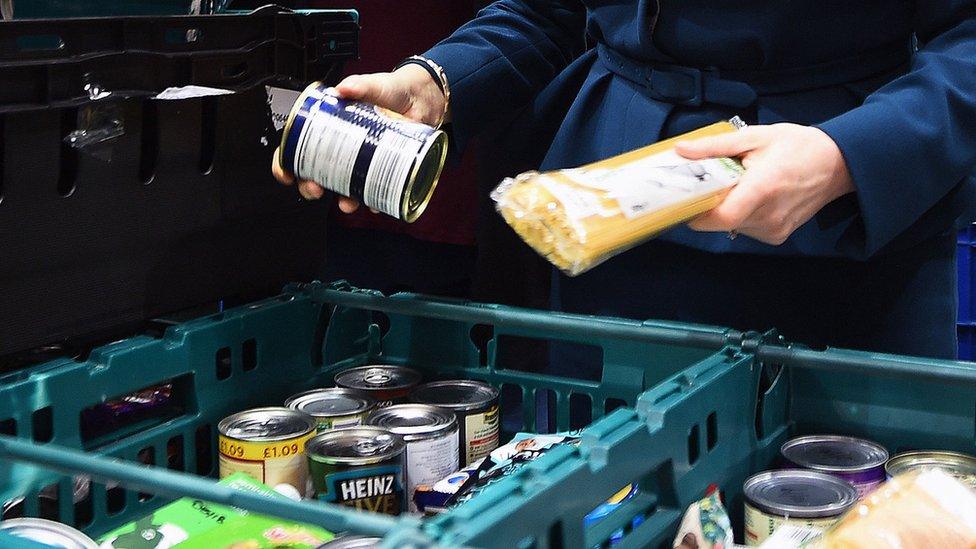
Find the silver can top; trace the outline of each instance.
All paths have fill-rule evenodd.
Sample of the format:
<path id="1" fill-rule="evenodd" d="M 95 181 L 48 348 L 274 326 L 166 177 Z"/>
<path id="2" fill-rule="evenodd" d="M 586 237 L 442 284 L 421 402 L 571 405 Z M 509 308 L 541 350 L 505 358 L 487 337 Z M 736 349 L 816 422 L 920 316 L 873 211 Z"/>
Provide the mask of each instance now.
<path id="1" fill-rule="evenodd" d="M 364 427 L 351 427 L 325 432 L 314 437 L 307 442 L 305 448 L 307 456 L 311 459 L 331 464 L 350 465 L 363 465 L 383 462 L 396 457 L 402 453 L 405 447 L 402 437 L 383 428 L 366 426 Z"/>
<path id="2" fill-rule="evenodd" d="M 317 549 L 370 549 L 378 547 L 382 541 L 381 538 L 362 536 L 344 536 L 334 539 L 318 547 Z"/>
<path id="3" fill-rule="evenodd" d="M 394 389 L 404 389 L 412 387 L 419 383 L 422 375 L 417 371 L 407 367 L 392 365 L 370 365 L 348 369 L 337 373 L 334 379 L 337 385 L 341 387 L 363 390 Z"/>
<path id="4" fill-rule="evenodd" d="M 886 470 L 889 476 L 894 476 L 907 472 L 934 469 L 938 469 L 976 489 L 976 456 L 950 451 L 913 451 L 896 455 L 889 460 L 886 466 Z"/>
<path id="5" fill-rule="evenodd" d="M 751 505 L 761 511 L 775 515 L 802 518 L 827 518 L 841 515 L 858 501 L 858 493 L 855 487 L 848 482 L 832 475 L 815 471 L 789 469 L 760 473 L 747 479 L 743 488 L 745 499 Z"/>
<path id="6" fill-rule="evenodd" d="M 271 442 L 291 439 L 305 435 L 316 429 L 317 423 L 313 417 L 305 413 L 285 407 L 269 407 L 248 410 L 234 414 L 225 418 L 218 423 L 218 430 L 220 434 L 237 440 L 263 442 Z"/>
<path id="7" fill-rule="evenodd" d="M 487 383 L 469 380 L 450 380 L 427 383 L 416 388 L 411 394 L 411 400 L 420 403 L 428 404 L 457 411 L 467 411 L 483 409 L 498 401 L 499 391 Z"/>
<path id="8" fill-rule="evenodd" d="M 379 409 L 368 416 L 366 423 L 372 426 L 380 427 L 402 436 L 406 442 L 438 437 L 457 430 L 458 425 L 455 413 L 446 409 L 424 404 L 401 404 Z"/>
<path id="9" fill-rule="evenodd" d="M 788 441 L 780 448 L 782 456 L 797 467 L 832 473 L 860 472 L 883 466 L 888 460 L 888 452 L 883 446 L 868 440 L 852 437 L 828 435 L 815 435 L 795 438 Z"/>
<path id="10" fill-rule="evenodd" d="M 98 545 L 90 538 L 83 533 L 67 525 L 49 520 L 37 518 L 16 518 L 0 521 L 0 530 L 4 530 L 7 534 L 52 546 L 65 549 L 97 549 Z"/>
<path id="11" fill-rule="evenodd" d="M 376 406 L 376 401 L 365 393 L 353 389 L 337 388 L 325 388 L 321 389 L 315 389 L 297 394 L 290 397 L 284 403 L 285 407 L 300 411 L 315 417 L 327 418 L 338 417 L 367 412 Z"/>

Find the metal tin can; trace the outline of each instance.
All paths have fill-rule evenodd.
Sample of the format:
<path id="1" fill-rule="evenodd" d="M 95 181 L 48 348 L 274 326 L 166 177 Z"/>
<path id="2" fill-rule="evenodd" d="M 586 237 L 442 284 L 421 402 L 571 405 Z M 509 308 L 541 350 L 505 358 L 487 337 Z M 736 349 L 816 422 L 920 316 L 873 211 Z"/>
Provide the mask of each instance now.
<path id="1" fill-rule="evenodd" d="M 334 379 L 337 386 L 361 391 L 366 393 L 378 401 L 378 407 L 382 408 L 394 404 L 405 403 L 410 393 L 421 382 L 421 374 L 417 371 L 407 367 L 391 365 L 369 365 L 345 370 L 336 374 Z"/>
<path id="2" fill-rule="evenodd" d="M 367 420 L 368 425 L 380 427 L 402 436 L 406 443 L 405 462 L 405 480 L 408 508 L 412 512 L 417 512 L 417 507 L 413 499 L 417 486 L 422 484 L 431 485 L 459 469 L 458 423 L 455 414 L 449 410 L 422 404 L 401 404 L 379 409 L 371 414 Z"/>
<path id="3" fill-rule="evenodd" d="M 378 547 L 382 541 L 382 538 L 362 536 L 342 536 L 326 543 L 316 549 L 372 549 Z"/>
<path id="4" fill-rule="evenodd" d="M 376 400 L 364 393 L 353 389 L 335 388 L 313 389 L 288 398 L 284 403 L 285 407 L 300 411 L 312 416 L 316 419 L 318 432 L 322 432 L 326 430 L 362 425 L 366 417 L 376 406 Z"/>
<path id="5" fill-rule="evenodd" d="M 761 473 L 747 479 L 743 488 L 745 503 L 745 540 L 747 546 L 759 546 L 778 528 L 784 524 L 793 524 L 826 530 L 838 521 L 840 517 L 858 501 L 857 489 L 849 482 L 829 474 L 805 470 L 788 469 Z"/>
<path id="6" fill-rule="evenodd" d="M 314 181 L 328 190 L 359 200 L 367 206 L 407 222 L 413 222 L 423 213 L 437 184 L 447 153 L 447 136 L 443 131 L 407 119 L 390 111 L 369 104 L 340 98 L 320 81 L 308 86 L 295 103 L 285 125 L 278 160 L 283 170 L 300 178 Z"/>
<path id="7" fill-rule="evenodd" d="M 387 430 L 375 427 L 351 427 L 321 433 L 307 442 L 306 449 L 314 497 L 320 500 L 344 505 L 361 510 L 396 515 L 402 513 L 404 502 L 403 477 L 405 443 L 401 437 Z"/>
<path id="8" fill-rule="evenodd" d="M 248 410 L 229 416 L 218 423 L 219 441 L 219 475 L 221 479 L 237 472 L 242 472 L 271 487 L 281 484 L 290 484 L 303 495 L 307 492 L 307 465 L 304 453 L 305 444 L 315 434 L 317 423 L 313 416 L 281 406 Z"/>
<path id="9" fill-rule="evenodd" d="M 888 460 L 888 452 L 883 446 L 868 440 L 852 437 L 829 435 L 814 435 L 795 438 L 786 442 L 781 448 L 781 454 L 792 467 L 811 470 L 831 474 L 848 481 L 856 487 L 860 498 L 885 481 L 885 464 Z"/>
<path id="10" fill-rule="evenodd" d="M 411 395 L 411 399 L 415 402 L 449 409 L 456 413 L 459 426 L 460 465 L 465 466 L 490 454 L 499 445 L 499 390 L 486 383 L 468 380 L 451 380 L 427 383 L 416 388 Z"/>
<path id="11" fill-rule="evenodd" d="M 976 490 L 976 456 L 950 451 L 913 451 L 896 455 L 889 460 L 885 467 L 888 478 L 907 472 L 928 469 L 939 469 Z"/>
<path id="12" fill-rule="evenodd" d="M 67 549 L 98 549 L 98 544 L 79 530 L 58 522 L 37 518 L 16 518 L 0 521 L 0 530 L 13 536 L 45 544 L 49 546 Z"/>

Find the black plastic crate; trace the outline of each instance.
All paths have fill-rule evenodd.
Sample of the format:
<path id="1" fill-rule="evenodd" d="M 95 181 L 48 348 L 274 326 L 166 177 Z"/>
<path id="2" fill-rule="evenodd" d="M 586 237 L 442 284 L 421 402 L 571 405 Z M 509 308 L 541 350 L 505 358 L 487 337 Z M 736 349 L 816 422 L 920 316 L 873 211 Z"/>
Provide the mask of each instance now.
<path id="1" fill-rule="evenodd" d="M 0 75 L 5 81 L 0 104 L 0 356 L 64 340 L 125 334 L 155 316 L 236 296 L 254 297 L 275 292 L 287 281 L 312 279 L 324 256 L 326 205 L 302 202 L 294 190 L 277 185 L 270 176 L 271 156 L 279 136 L 272 126 L 263 83 L 298 87 L 313 79 L 334 79 L 346 59 L 356 56 L 358 26 L 355 11 L 292 12 L 264 9 L 245 15 L 99 18 L 0 22 Z M 89 148 L 75 149 L 64 139 L 99 115 L 120 121 L 122 134 Z M 167 87 L 190 84 L 235 90 L 234 94 L 172 101 L 147 99 Z M 47 34 L 64 42 L 63 48 L 14 51 L 21 36 L 40 40 Z M 172 44 L 164 37 L 191 33 L 198 32 L 199 39 Z M 85 83 L 112 93 L 106 98 L 91 100 Z"/>

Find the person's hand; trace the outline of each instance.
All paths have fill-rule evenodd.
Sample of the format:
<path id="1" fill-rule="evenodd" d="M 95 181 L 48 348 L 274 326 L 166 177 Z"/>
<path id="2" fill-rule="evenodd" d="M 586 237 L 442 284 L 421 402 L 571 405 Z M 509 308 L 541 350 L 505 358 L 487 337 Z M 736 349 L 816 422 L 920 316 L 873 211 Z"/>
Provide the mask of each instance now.
<path id="1" fill-rule="evenodd" d="M 739 157 L 746 170 L 720 205 L 690 222 L 689 226 L 696 231 L 715 231 L 740 233 L 769 244 L 779 245 L 831 201 L 856 190 L 841 152 L 829 136 L 817 128 L 786 123 L 772 125 L 748 127 L 735 132 L 678 143 L 676 149 L 681 156 L 691 159 L 715 157 Z"/>
<path id="2" fill-rule="evenodd" d="M 340 82 L 335 88 L 340 97 L 368 102 L 395 112 L 413 120 L 434 126 L 440 123 L 445 111 L 445 98 L 438 85 L 425 69 L 414 64 L 408 64 L 390 73 L 379 73 L 349 76 Z M 311 200 L 322 198 L 325 191 L 321 186 L 310 180 L 298 181 L 299 192 L 305 198 Z M 277 180 L 287 186 L 296 182 L 294 176 L 281 170 L 278 160 L 279 151 L 275 151 L 272 163 L 272 172 Z M 339 196 L 338 200 L 340 210 L 350 214 L 358 208 L 358 202 L 350 198 Z"/>

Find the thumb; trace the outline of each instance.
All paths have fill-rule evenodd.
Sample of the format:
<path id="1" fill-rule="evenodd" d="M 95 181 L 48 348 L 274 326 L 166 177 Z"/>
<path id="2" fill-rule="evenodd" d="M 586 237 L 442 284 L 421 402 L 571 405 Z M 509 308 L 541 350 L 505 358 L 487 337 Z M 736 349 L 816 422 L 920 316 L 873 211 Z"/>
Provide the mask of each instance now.
<path id="1" fill-rule="evenodd" d="M 336 92 L 343 98 L 367 102 L 400 113 L 405 112 L 409 107 L 409 98 L 407 93 L 398 93 L 395 84 L 395 79 L 389 74 L 378 74 L 353 75 L 346 78 L 335 87 Z"/>
<path id="2" fill-rule="evenodd" d="M 766 133 L 755 127 L 751 127 L 729 133 L 701 138 L 695 140 L 678 142 L 675 146 L 676 152 L 683 157 L 694 160 L 703 158 L 734 157 L 739 156 L 765 145 L 767 140 Z"/>

